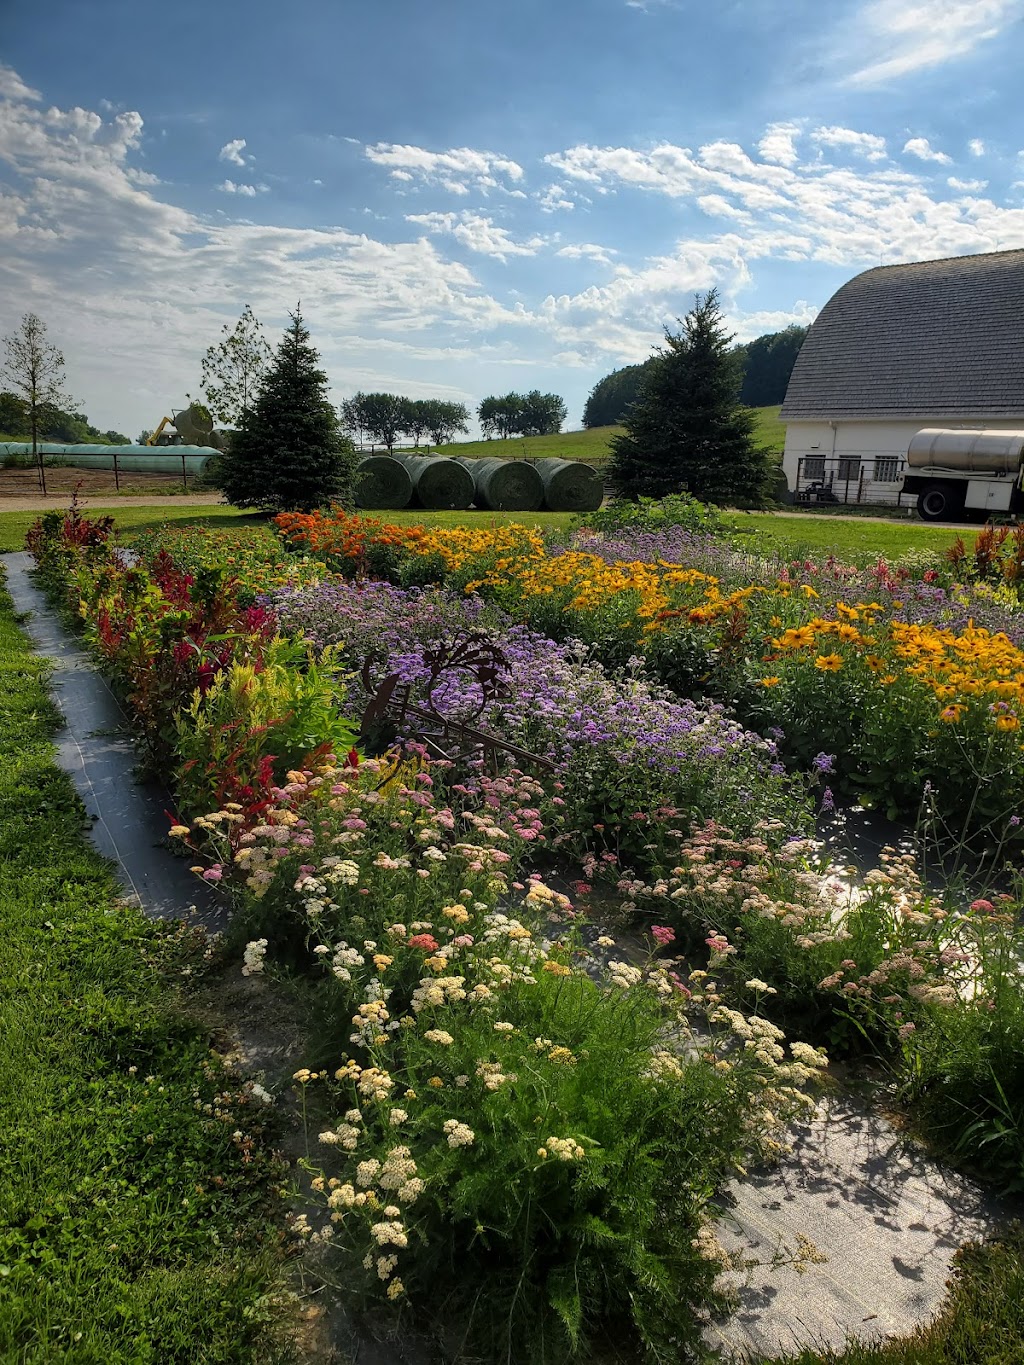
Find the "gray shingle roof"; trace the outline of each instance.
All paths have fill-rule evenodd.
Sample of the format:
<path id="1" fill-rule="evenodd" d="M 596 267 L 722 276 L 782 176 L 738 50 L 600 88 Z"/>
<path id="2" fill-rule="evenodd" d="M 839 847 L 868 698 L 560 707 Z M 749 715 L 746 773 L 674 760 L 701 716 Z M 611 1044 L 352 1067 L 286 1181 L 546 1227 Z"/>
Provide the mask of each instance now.
<path id="1" fill-rule="evenodd" d="M 840 288 L 818 315 L 799 353 L 780 414 L 782 419 L 915 417 L 1024 417 L 1024 249 L 877 268 L 862 273 Z"/>

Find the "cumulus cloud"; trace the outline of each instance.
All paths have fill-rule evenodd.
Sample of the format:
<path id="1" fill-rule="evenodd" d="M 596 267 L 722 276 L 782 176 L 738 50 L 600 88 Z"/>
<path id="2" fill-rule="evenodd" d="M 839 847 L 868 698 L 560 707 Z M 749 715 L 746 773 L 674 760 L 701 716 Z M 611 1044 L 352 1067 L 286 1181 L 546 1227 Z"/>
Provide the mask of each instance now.
<path id="1" fill-rule="evenodd" d="M 575 207 L 574 201 L 568 198 L 564 187 L 558 184 L 550 184 L 542 191 L 535 193 L 533 197 L 543 213 L 550 213 L 561 211 L 572 211 Z"/>
<path id="2" fill-rule="evenodd" d="M 0 63 L 0 98 L 14 100 L 39 101 L 43 97 L 40 93 L 27 85 L 16 71 L 7 65 Z"/>
<path id="3" fill-rule="evenodd" d="M 986 151 L 985 142 L 979 138 L 974 138 L 969 141 L 968 146 L 970 152 L 972 156 L 979 157 L 983 156 Z"/>
<path id="4" fill-rule="evenodd" d="M 794 142 L 801 132 L 800 124 L 790 122 L 771 124 L 758 144 L 758 150 L 763 160 L 784 165 L 794 165 L 800 159 Z"/>
<path id="5" fill-rule="evenodd" d="M 242 154 L 247 144 L 245 139 L 236 139 L 226 143 L 219 151 L 219 160 L 243 167 L 246 163 L 246 159 Z"/>
<path id="6" fill-rule="evenodd" d="M 612 264 L 611 256 L 618 254 L 613 248 L 606 247 L 592 243 L 569 244 L 555 251 L 555 257 L 574 260 L 588 260 L 599 264 L 608 265 Z"/>
<path id="7" fill-rule="evenodd" d="M 961 179 L 956 177 L 951 176 L 947 178 L 947 185 L 952 189 L 963 192 L 979 192 L 987 188 L 988 181 L 980 179 L 972 180 Z"/>
<path id="8" fill-rule="evenodd" d="M 876 135 L 840 127 L 819 127 L 811 134 L 813 140 L 819 144 L 839 149 L 846 149 L 863 156 L 870 161 L 880 161 L 887 158 L 886 139 Z"/>
<path id="9" fill-rule="evenodd" d="M 860 86 L 874 86 L 963 57 L 999 34 L 1022 13 L 1022 0 L 870 0 L 855 14 L 839 46 L 858 55 L 858 64 L 848 83 Z"/>
<path id="10" fill-rule="evenodd" d="M 497 225 L 489 218 L 470 211 L 439 213 L 438 212 L 416 215 L 406 215 L 406 221 L 426 227 L 433 234 L 449 234 L 472 251 L 504 261 L 510 256 L 533 256 L 545 243 L 545 238 L 534 236 L 527 240 L 516 241 L 507 230 Z"/>
<path id="11" fill-rule="evenodd" d="M 269 191 L 269 186 L 261 183 L 256 185 L 245 183 L 236 183 L 229 179 L 225 179 L 217 188 L 224 193 L 233 194 L 249 197 L 254 197 L 259 193 L 265 193 Z"/>
<path id="12" fill-rule="evenodd" d="M 370 161 L 387 169 L 392 179 L 408 182 L 418 181 L 425 185 L 438 185 L 452 193 L 465 196 L 473 188 L 485 194 L 490 190 L 507 187 L 507 182 L 517 183 L 524 178 L 523 168 L 512 159 L 490 152 L 461 147 L 438 153 L 410 145 L 378 143 L 365 149 L 365 155 Z"/>
<path id="13" fill-rule="evenodd" d="M 903 147 L 904 154 L 910 154 L 923 161 L 929 161 L 941 164 L 951 164 L 952 158 L 948 155 L 931 147 L 928 139 L 921 137 L 909 139 Z"/>

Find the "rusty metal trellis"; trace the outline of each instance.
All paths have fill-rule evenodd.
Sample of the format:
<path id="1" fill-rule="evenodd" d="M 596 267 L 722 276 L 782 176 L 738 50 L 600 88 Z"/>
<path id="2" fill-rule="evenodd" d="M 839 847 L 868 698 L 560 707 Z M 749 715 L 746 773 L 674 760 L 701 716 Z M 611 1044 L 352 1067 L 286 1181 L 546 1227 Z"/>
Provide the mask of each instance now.
<path id="1" fill-rule="evenodd" d="M 465 632 L 448 642 L 424 650 L 422 657 L 427 669 L 427 678 L 415 685 L 403 682 L 396 671 L 375 682 L 373 673 L 376 656 L 366 657 L 361 668 L 361 680 L 369 699 L 362 716 L 360 734 L 366 740 L 388 727 L 422 744 L 430 756 L 458 765 L 479 757 L 494 773 L 498 771 L 499 755 L 508 755 L 524 767 L 553 772 L 556 766 L 549 760 L 505 740 L 477 724 L 491 702 L 509 695 L 506 657 L 484 632 Z M 433 704 L 436 693 L 449 680 L 465 684 L 467 678 L 476 685 L 476 700 L 472 710 L 458 718 L 445 715 Z M 417 690 L 425 698 L 421 704 L 412 700 Z"/>

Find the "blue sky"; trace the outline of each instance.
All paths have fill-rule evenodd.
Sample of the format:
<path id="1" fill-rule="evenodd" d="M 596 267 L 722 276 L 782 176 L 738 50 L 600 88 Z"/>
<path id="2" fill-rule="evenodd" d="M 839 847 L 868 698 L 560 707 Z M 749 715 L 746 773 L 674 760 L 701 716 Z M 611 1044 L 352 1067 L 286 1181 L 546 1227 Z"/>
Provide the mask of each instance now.
<path id="1" fill-rule="evenodd" d="M 51 0 L 44 15 L 28 0 L 9 0 L 0 33 L 0 335 L 31 307 L 66 353 L 69 388 L 95 421 L 133 434 L 199 391 L 200 355 L 249 303 L 274 341 L 299 298 L 338 400 L 363 387 L 456 398 L 472 407 L 488 393 L 537 387 L 564 395 L 575 427 L 590 387 L 613 367 L 643 359 L 698 291 L 718 286 L 731 328 L 743 339 L 811 318 L 842 281 L 876 264 L 1024 246 L 1024 125 L 1020 93 L 1024 0 L 585 0 L 423 0 L 146 3 L 142 0 Z"/>

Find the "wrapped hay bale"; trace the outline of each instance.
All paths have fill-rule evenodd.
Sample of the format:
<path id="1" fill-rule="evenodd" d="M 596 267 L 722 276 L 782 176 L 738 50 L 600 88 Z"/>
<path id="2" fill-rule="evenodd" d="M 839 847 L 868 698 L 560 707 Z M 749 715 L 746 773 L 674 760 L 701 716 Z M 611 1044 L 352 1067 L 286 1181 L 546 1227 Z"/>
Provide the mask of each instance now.
<path id="1" fill-rule="evenodd" d="M 385 455 L 369 455 L 358 462 L 353 481 L 353 492 L 357 506 L 369 510 L 398 510 L 408 506 L 413 496 L 413 481 L 410 472 L 400 460 Z"/>
<path id="2" fill-rule="evenodd" d="M 475 495 L 475 483 L 471 472 L 461 463 L 453 459 L 441 456 L 435 457 L 402 455 L 397 457 L 408 471 L 411 476 L 416 503 L 423 508 L 438 510 L 463 510 L 471 506 Z"/>
<path id="3" fill-rule="evenodd" d="M 545 458 L 537 461 L 536 467 L 543 482 L 546 508 L 551 511 L 581 513 L 596 511 L 601 507 L 604 497 L 604 483 L 602 475 L 593 467 L 578 461 L 571 461 L 555 458 Z"/>
<path id="4" fill-rule="evenodd" d="M 477 506 L 489 511 L 536 511 L 543 505 L 544 495 L 543 481 L 535 466 L 520 460 L 492 458 L 470 460 L 459 456 L 459 462 L 472 472 L 475 483 Z"/>

